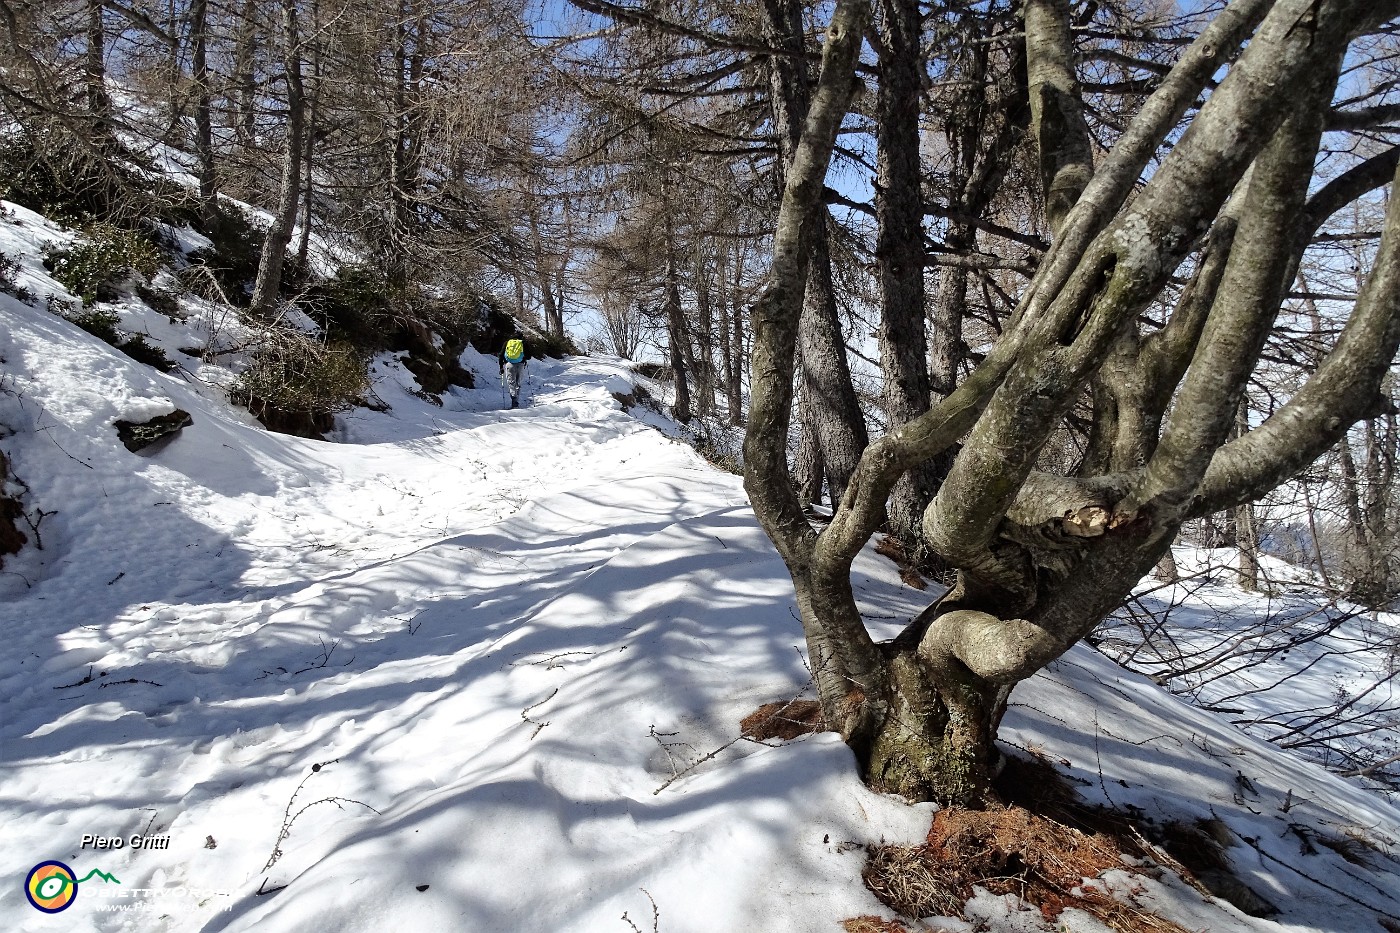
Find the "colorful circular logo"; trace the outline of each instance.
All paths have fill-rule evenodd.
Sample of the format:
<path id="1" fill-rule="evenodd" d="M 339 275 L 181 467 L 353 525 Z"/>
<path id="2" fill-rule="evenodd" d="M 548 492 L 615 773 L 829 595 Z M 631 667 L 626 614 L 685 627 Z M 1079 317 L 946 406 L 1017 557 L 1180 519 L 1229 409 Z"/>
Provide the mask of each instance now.
<path id="1" fill-rule="evenodd" d="M 57 913 L 69 907 L 76 898 L 77 882 L 74 872 L 64 863 L 52 860 L 39 863 L 28 873 L 25 883 L 25 893 L 30 904 L 38 910 L 48 913 Z"/>

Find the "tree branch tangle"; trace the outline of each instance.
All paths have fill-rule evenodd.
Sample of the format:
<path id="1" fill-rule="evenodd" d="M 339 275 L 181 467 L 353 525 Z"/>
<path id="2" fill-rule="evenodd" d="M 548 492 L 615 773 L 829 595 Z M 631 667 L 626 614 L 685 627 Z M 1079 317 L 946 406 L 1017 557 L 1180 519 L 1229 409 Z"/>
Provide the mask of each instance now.
<path id="1" fill-rule="evenodd" d="M 1111 150 L 1096 158 L 1087 120 L 1089 91 L 1076 70 L 1090 59 L 1125 68 L 1123 56 L 1078 54 L 1064 1 L 1028 0 L 1022 6 L 1031 131 L 1040 164 L 1039 215 L 1024 218 L 1027 236 L 1048 231 L 1054 239 L 976 366 L 922 414 L 902 418 L 864 451 L 830 523 L 818 534 L 804 515 L 788 474 L 787 454 L 797 333 L 808 265 L 802 228 L 824 208 L 822 186 L 852 90 L 869 3 L 841 0 L 826 31 L 821 69 L 783 191 L 767 284 L 753 308 L 752 397 L 744 481 L 758 516 L 791 572 L 826 719 L 852 745 L 871 785 L 916 799 L 985 804 L 998 755 L 993 741 L 1011 689 L 1086 636 L 1164 555 L 1185 520 L 1260 497 L 1296 474 L 1370 415 L 1400 342 L 1400 207 L 1391 201 L 1372 270 L 1327 354 L 1286 402 L 1253 429 L 1239 407 L 1299 269 L 1299 259 L 1328 215 L 1373 191 L 1396 170 L 1392 152 L 1361 161 L 1307 201 L 1328 133 L 1377 122 L 1355 114 L 1389 116 L 1382 105 L 1340 116 L 1331 108 L 1339 76 L 1355 41 L 1397 14 L 1397 0 L 1233 0 L 1156 74 L 1153 93 L 1124 117 Z M 955 585 L 888 644 L 873 641 L 855 604 L 850 577 L 852 559 L 885 521 L 887 500 L 900 477 L 941 456 L 953 456 L 941 485 L 921 517 L 924 540 L 958 574 Z M 899 3 L 881 3 L 877 74 L 906 82 L 911 62 L 891 63 L 891 55 L 920 56 L 927 43 L 895 41 Z M 901 285 L 893 242 L 877 255 L 887 308 Z M 891 188 L 879 190 L 878 235 L 903 231 Z M 1052 456 L 1057 439 L 1076 424 L 1085 442 L 1077 462 Z"/>

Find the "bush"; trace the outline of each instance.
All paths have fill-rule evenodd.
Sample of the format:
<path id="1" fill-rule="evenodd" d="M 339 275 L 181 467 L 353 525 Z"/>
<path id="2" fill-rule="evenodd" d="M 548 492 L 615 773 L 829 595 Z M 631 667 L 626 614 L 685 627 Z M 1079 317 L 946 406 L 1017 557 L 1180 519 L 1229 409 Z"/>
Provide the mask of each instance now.
<path id="1" fill-rule="evenodd" d="M 571 338 L 566 334 L 556 336 L 541 331 L 530 334 L 529 341 L 532 345 L 533 355 L 554 358 L 560 358 L 571 355 L 575 356 L 580 355 L 580 351 Z"/>
<path id="2" fill-rule="evenodd" d="M 61 313 L 59 314 L 85 331 L 115 347 L 121 340 L 121 333 L 118 328 L 119 318 L 116 312 L 108 310 L 90 310 L 81 312 Z"/>
<path id="3" fill-rule="evenodd" d="M 108 140 L 102 153 L 94 152 L 87 143 L 76 140 L 71 129 L 56 124 L 40 125 L 40 121 L 26 121 L 16 132 L 0 139 L 0 196 L 19 203 L 60 223 L 74 227 L 96 222 L 113 224 L 131 230 L 150 229 L 152 220 L 178 227 L 197 224 L 200 213 L 198 198 L 189 188 L 172 180 L 154 177 L 155 166 L 150 159 L 123 146 L 117 139 Z"/>
<path id="4" fill-rule="evenodd" d="M 344 341 L 370 352 L 387 348 L 393 315 L 392 306 L 403 295 L 396 295 L 386 276 L 375 267 L 363 264 L 343 265 L 332 279 L 310 286 L 306 291 L 304 308 L 310 317 L 323 327 L 330 338 Z"/>
<path id="5" fill-rule="evenodd" d="M 167 288 L 161 287 L 156 287 L 138 283 L 135 290 L 139 298 L 148 306 L 164 316 L 173 323 L 184 319 L 185 315 L 180 310 L 177 293 Z"/>
<path id="6" fill-rule="evenodd" d="M 403 364 L 415 375 L 426 398 L 437 403 L 436 395 L 453 385 L 472 386 L 472 376 L 458 364 L 458 357 L 476 328 L 475 300 L 445 300 L 418 285 L 395 285 L 383 271 L 370 264 L 343 265 L 334 277 L 306 289 L 301 306 L 322 327 L 331 340 L 345 342 L 368 354 L 386 350 L 407 352 Z"/>
<path id="7" fill-rule="evenodd" d="M 196 222 L 194 227 L 211 241 L 211 246 L 191 252 L 187 258 L 191 265 L 200 267 L 212 276 L 222 294 L 205 293 L 205 297 L 245 304 L 250 295 L 256 276 L 265 235 L 239 208 L 219 203 L 210 220 Z M 187 285 L 199 291 L 199 275 L 190 276 L 188 272 L 184 277 Z"/>
<path id="8" fill-rule="evenodd" d="M 130 358 L 165 372 L 174 370 L 177 364 L 170 360 L 162 348 L 149 342 L 145 335 L 135 334 L 117 342 L 115 346 Z"/>
<path id="9" fill-rule="evenodd" d="M 94 223 L 84 229 L 85 241 L 68 248 L 45 247 L 43 264 L 67 290 L 89 304 L 97 300 L 113 300 L 116 296 L 116 287 L 136 273 L 147 277 L 155 273 L 161 259 L 157 249 L 145 234 L 104 223 Z"/>
<path id="10" fill-rule="evenodd" d="M 254 352 L 251 365 L 236 381 L 230 393 L 231 400 L 243 405 L 270 426 L 269 419 L 303 415 L 313 419 L 351 408 L 369 390 L 368 357 L 355 347 L 343 342 L 324 341 L 291 328 L 279 327 L 268 331 Z"/>
<path id="11" fill-rule="evenodd" d="M 118 328 L 119 318 L 116 312 L 103 309 L 80 311 L 73 306 L 54 301 L 51 296 L 50 310 L 119 350 L 134 360 L 166 372 L 172 371 L 177 366 L 166 355 L 163 349 L 149 342 L 145 335 L 127 333 Z"/>
<path id="12" fill-rule="evenodd" d="M 4 253 L 0 253 L 0 292 L 8 294 L 27 304 L 34 304 L 35 296 L 28 289 L 17 285 L 15 276 L 19 269 L 19 262 Z"/>
<path id="13" fill-rule="evenodd" d="M 135 175 L 109 161 L 98 159 L 84 147 L 75 145 L 64 131 L 40 129 L 11 136 L 0 143 L 0 195 L 57 221 L 73 224 L 109 219 L 140 201 L 135 195 L 143 185 Z"/>

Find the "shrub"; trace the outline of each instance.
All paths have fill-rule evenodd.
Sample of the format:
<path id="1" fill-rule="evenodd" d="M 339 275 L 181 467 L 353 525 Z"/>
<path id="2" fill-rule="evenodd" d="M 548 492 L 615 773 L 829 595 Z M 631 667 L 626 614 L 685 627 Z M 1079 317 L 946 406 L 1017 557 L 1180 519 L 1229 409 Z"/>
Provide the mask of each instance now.
<path id="1" fill-rule="evenodd" d="M 239 208 L 220 203 L 216 207 L 210 220 L 197 222 L 195 228 L 211 241 L 211 246 L 191 252 L 187 258 L 191 265 L 201 267 L 214 278 L 223 294 L 206 294 L 205 297 L 231 300 L 245 305 L 256 276 L 265 237 L 263 231 L 256 227 Z M 192 287 L 198 287 L 199 275 L 184 277 Z"/>
<path id="2" fill-rule="evenodd" d="M 62 130 L 39 130 L 9 136 L 0 145 L 0 195 L 55 220 L 73 224 L 110 218 L 137 201 L 132 195 L 140 186 L 139 180 L 131 173 L 110 162 L 96 158 L 84 147 L 74 145 Z"/>
<path id="3" fill-rule="evenodd" d="M 369 264 L 343 265 L 333 278 L 307 288 L 304 310 L 334 339 L 341 340 L 366 350 L 373 351 L 386 348 L 393 315 L 392 306 L 398 297 L 383 272 Z"/>
<path id="4" fill-rule="evenodd" d="M 231 391 L 232 400 L 247 407 L 266 422 L 268 415 L 284 414 L 326 415 L 351 408 L 369 389 L 368 357 L 356 348 L 343 342 L 325 341 L 287 327 L 277 327 L 267 331 L 254 352 L 251 365 L 236 381 Z"/>
<path id="5" fill-rule="evenodd" d="M 158 251 L 146 235 L 105 223 L 95 223 L 84 228 L 85 240 L 69 248 L 45 247 L 43 264 L 67 290 L 89 304 L 97 300 L 111 300 L 116 297 L 115 288 L 134 274 L 149 276 L 155 274 L 160 258 Z"/>
<path id="6" fill-rule="evenodd" d="M 34 304 L 35 296 L 28 289 L 17 285 L 15 275 L 19 269 L 19 262 L 4 253 L 0 253 L 0 292 L 8 294 L 27 304 Z"/>
<path id="7" fill-rule="evenodd" d="M 554 335 L 542 331 L 530 334 L 530 342 L 536 355 L 554 358 L 559 358 L 570 355 L 581 355 L 579 349 L 567 334 Z"/>
<path id="8" fill-rule="evenodd" d="M 85 331 L 114 346 L 118 344 L 122 338 L 118 328 L 119 318 L 115 311 L 94 309 L 87 311 L 64 314 L 60 312 L 60 316 L 64 317 Z"/>
<path id="9" fill-rule="evenodd" d="M 453 385 L 472 386 L 472 376 L 458 364 L 459 354 L 476 330 L 475 299 L 444 299 L 418 284 L 396 285 L 383 270 L 371 264 L 343 265 L 334 277 L 306 288 L 301 304 L 311 318 L 322 327 L 330 340 L 346 342 L 368 355 L 384 350 L 405 351 L 404 364 L 417 378 L 425 398 L 438 403 L 436 396 Z"/>
<path id="10" fill-rule="evenodd" d="M 174 370 L 177 364 L 170 360 L 162 348 L 149 342 L 145 335 L 135 334 L 117 342 L 115 346 L 130 358 L 165 372 Z"/>
<path id="11" fill-rule="evenodd" d="M 0 140 L 0 195 L 70 227 L 92 222 L 113 223 L 135 231 L 157 219 L 177 227 L 194 222 L 200 212 L 196 198 L 185 185 L 152 176 L 153 164 L 145 157 L 122 146 L 118 140 L 108 140 L 106 152 L 96 153 L 86 144 L 75 140 L 71 129 L 55 124 L 43 125 L 38 121 L 26 121 L 19 131 Z"/>
<path id="12" fill-rule="evenodd" d="M 177 293 L 168 288 L 151 286 L 139 283 L 135 287 L 136 293 L 146 305 L 163 315 L 173 323 L 185 318 L 180 310 Z"/>
<path id="13" fill-rule="evenodd" d="M 51 295 L 49 309 L 84 330 L 116 348 L 134 360 L 154 367 L 164 372 L 168 372 L 176 368 L 176 364 L 169 359 L 162 348 L 149 342 L 145 335 L 124 333 L 119 327 L 119 318 L 116 312 L 104 309 L 77 310 L 74 306 L 55 301 Z"/>

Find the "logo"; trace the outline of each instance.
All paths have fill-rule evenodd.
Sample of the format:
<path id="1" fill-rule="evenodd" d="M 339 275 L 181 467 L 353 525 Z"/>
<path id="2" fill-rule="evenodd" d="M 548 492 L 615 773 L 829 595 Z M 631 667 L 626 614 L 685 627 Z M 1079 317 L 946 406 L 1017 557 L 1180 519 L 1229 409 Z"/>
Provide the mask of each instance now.
<path id="1" fill-rule="evenodd" d="M 76 898 L 79 884 L 97 876 L 108 882 L 120 884 L 119 880 L 107 873 L 94 869 L 81 879 L 77 879 L 72 869 L 64 863 L 54 860 L 48 860 L 38 864 L 31 869 L 25 880 L 25 891 L 28 901 L 36 909 L 49 914 L 61 912 L 70 906 Z"/>

